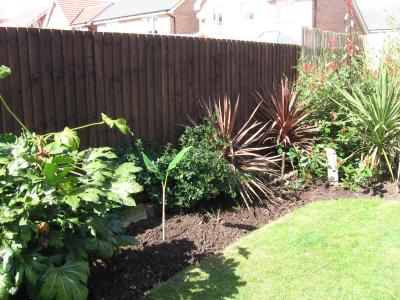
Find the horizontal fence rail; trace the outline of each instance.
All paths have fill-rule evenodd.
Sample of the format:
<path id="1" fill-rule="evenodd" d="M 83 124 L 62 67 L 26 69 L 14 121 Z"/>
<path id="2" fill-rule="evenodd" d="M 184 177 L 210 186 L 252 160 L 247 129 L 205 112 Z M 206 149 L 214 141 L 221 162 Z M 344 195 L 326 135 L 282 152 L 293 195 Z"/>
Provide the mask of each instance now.
<path id="1" fill-rule="evenodd" d="M 262 87 L 270 92 L 273 82 L 285 75 L 293 79 L 296 73 L 294 68 L 299 58 L 300 50 L 298 46 L 227 40 L 221 40 L 186 37 L 74 31 L 44 30 L 25 28 L 0 28 L 0 65 L 10 66 L 13 73 L 10 78 L 0 81 L 0 93 L 7 99 L 15 113 L 20 116 L 28 127 L 38 133 L 50 132 L 98 121 L 102 112 L 112 117 L 125 117 L 136 136 L 159 142 L 175 142 L 189 116 L 195 117 L 198 113 L 198 100 L 227 96 L 234 98 L 240 95 L 243 114 L 242 120 L 248 115 L 254 101 L 254 92 Z M 106 145 L 115 146 L 123 138 L 115 131 L 100 127 L 82 131 L 82 144 L 91 146 Z M 19 132 L 20 128 L 7 112 L 1 107 L 0 132 Z"/>

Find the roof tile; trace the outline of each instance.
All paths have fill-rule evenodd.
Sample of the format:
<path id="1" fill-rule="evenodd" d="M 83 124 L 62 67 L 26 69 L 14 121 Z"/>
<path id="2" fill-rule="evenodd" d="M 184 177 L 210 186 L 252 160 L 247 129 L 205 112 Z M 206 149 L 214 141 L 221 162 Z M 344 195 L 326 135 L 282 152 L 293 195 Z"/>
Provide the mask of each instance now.
<path id="1" fill-rule="evenodd" d="M 105 2 L 106 1 L 96 0 L 57 0 L 57 2 L 60 7 L 64 13 L 69 23 L 72 24 L 74 21 L 80 14 L 84 9 L 90 6 L 94 6 L 104 4 Z"/>

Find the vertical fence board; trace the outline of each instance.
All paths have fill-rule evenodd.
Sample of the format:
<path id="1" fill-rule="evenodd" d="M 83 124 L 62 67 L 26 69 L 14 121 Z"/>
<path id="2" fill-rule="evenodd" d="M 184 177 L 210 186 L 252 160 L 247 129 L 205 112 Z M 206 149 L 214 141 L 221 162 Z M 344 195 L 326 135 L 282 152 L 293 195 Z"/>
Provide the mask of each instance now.
<path id="1" fill-rule="evenodd" d="M 52 59 L 53 71 L 54 93 L 54 97 L 56 116 L 56 128 L 63 128 L 68 126 L 67 119 L 65 97 L 64 74 L 63 51 L 62 36 L 62 32 L 56 30 L 52 32 Z"/>
<path id="2" fill-rule="evenodd" d="M 97 112 L 96 94 L 95 87 L 95 69 L 94 44 L 93 46 L 94 40 L 93 32 L 84 32 L 83 38 L 84 40 L 84 47 L 85 69 L 85 79 L 86 101 L 86 108 L 87 110 L 86 123 L 92 123 L 97 121 L 100 117 L 100 113 Z M 89 145 L 97 146 L 98 141 L 97 136 L 97 128 L 92 127 L 87 130 L 88 134 Z"/>
<path id="3" fill-rule="evenodd" d="M 176 112 L 175 105 L 176 107 L 175 96 L 175 43 L 173 39 L 168 39 L 168 71 L 167 69 L 168 77 L 168 93 L 169 115 L 169 126 L 170 138 L 173 142 L 176 139 L 175 128 Z"/>
<path id="4" fill-rule="evenodd" d="M 154 48 L 154 84 L 153 86 L 155 98 L 155 105 L 154 110 L 152 114 L 154 117 L 154 123 L 153 127 L 155 127 L 155 136 L 154 140 L 159 143 L 163 143 L 163 128 L 162 130 L 163 122 L 163 116 L 162 112 L 163 108 L 162 103 L 164 100 L 162 96 L 162 68 L 161 45 L 161 36 L 155 36 L 154 43 L 155 41 Z"/>
<path id="5" fill-rule="evenodd" d="M 51 35 L 51 31 L 43 31 L 40 35 L 41 68 L 42 84 L 42 93 L 44 105 L 44 109 L 46 121 L 46 132 L 53 132 L 56 128 L 56 115 L 54 99 L 53 67 L 52 64 L 52 50 L 51 46 L 52 40 Z M 78 74 L 78 76 L 83 76 L 85 70 L 81 70 L 74 75 L 76 79 Z M 82 111 L 82 116 L 84 116 L 86 112 Z M 76 53 L 74 53 L 75 58 L 76 57 Z M 83 60 L 80 62 L 83 63 Z M 79 99 L 78 94 L 77 97 Z"/>
<path id="6" fill-rule="evenodd" d="M 66 122 L 69 126 L 72 124 L 77 124 L 76 101 L 75 73 L 74 40 L 74 36 L 72 31 L 63 31 L 62 37 L 63 49 L 63 64 L 64 78 L 65 92 L 66 114 Z M 46 127 L 45 120 L 43 117 L 43 129 Z M 41 103 L 43 103 L 42 97 L 40 99 Z M 39 53 L 39 58 L 43 54 Z M 45 109 L 43 104 L 42 109 Z"/>
<path id="7" fill-rule="evenodd" d="M 29 60 L 29 74 L 31 82 L 32 95 L 31 102 L 33 107 L 33 111 L 34 127 L 35 131 L 39 133 L 45 132 L 46 125 L 44 115 L 44 106 L 42 96 L 41 82 L 40 63 L 40 52 L 39 29 L 28 29 L 28 38 Z M 64 65 L 59 66 L 63 71 L 61 78 L 64 80 L 64 69 L 65 69 Z M 65 94 L 63 100 L 65 104 L 66 95 Z"/>
<path id="8" fill-rule="evenodd" d="M 138 51 L 139 53 L 138 43 L 138 39 L 137 35 L 130 35 L 130 49 L 131 71 L 131 81 L 132 103 L 132 111 L 131 115 L 133 119 L 131 123 L 133 126 L 133 132 L 135 136 L 140 134 L 140 89 L 139 76 L 140 78 L 139 70 Z"/>
<path id="9" fill-rule="evenodd" d="M 9 66 L 8 51 L 8 45 L 7 30 L 0 30 L 0 65 Z M 3 106 L 0 106 L 0 110 L 1 114 L 0 115 L 1 119 L 0 124 L 0 129 L 4 132 L 9 132 L 13 130 L 12 125 L 11 117 L 9 113 L 5 109 Z M 7 79 L 0 80 L 0 95 L 4 97 L 6 101 L 10 101 L 10 78 L 5 78 Z"/>
<path id="10" fill-rule="evenodd" d="M 104 33 L 104 82 L 105 104 L 105 109 L 104 113 L 109 114 L 107 115 L 113 116 L 114 107 L 113 103 L 115 98 L 114 91 L 113 68 L 113 39 L 111 33 Z M 116 143 L 116 139 L 115 134 L 110 130 L 106 130 L 107 138 L 106 142 L 115 145 Z"/>
<path id="11" fill-rule="evenodd" d="M 7 33 L 8 45 L 8 57 L 9 65 L 13 71 L 12 77 L 10 80 L 10 92 L 8 102 L 12 110 L 19 116 L 23 116 L 22 90 L 24 87 L 21 81 L 21 74 L 19 53 L 18 40 L 18 33 L 16 28 L 10 28 Z M 11 119 L 11 127 L 15 131 L 20 132 L 21 129 L 19 124 L 16 123 L 14 119 Z"/>
<path id="12" fill-rule="evenodd" d="M 114 103 L 114 110 L 112 116 L 115 118 L 123 116 L 123 95 L 122 88 L 123 90 L 122 83 L 122 63 L 121 59 L 122 55 L 121 40 L 121 33 L 113 33 L 112 40 L 113 57 L 112 55 L 113 68 L 114 94 L 113 105 Z M 117 129 L 111 130 L 115 136 L 117 143 L 121 141 L 122 137 L 120 132 Z"/>
<path id="13" fill-rule="evenodd" d="M 121 116 L 126 119 L 131 130 L 133 127 L 132 103 L 131 78 L 132 72 L 130 52 L 130 40 L 128 34 L 122 34 L 121 41 L 121 49 L 122 75 L 122 112 Z M 124 139 L 126 140 L 130 140 L 130 136 L 125 136 Z"/>
<path id="14" fill-rule="evenodd" d="M 164 35 L 161 39 L 161 81 L 162 87 L 161 85 L 162 101 L 161 106 L 162 112 L 161 110 L 162 118 L 162 140 L 164 144 L 170 139 L 169 132 L 169 116 L 170 118 L 169 111 L 170 107 L 169 104 L 169 100 L 168 69 L 168 55 L 169 51 L 168 44 L 168 40 Z"/>
<path id="15" fill-rule="evenodd" d="M 32 102 L 32 93 L 29 62 L 29 55 L 27 33 L 27 28 L 18 28 L 18 43 L 20 75 L 21 84 L 22 108 L 21 112 L 18 108 L 19 115 L 24 115 L 24 121 L 25 125 L 29 128 L 34 128 L 34 122 Z"/>
<path id="16" fill-rule="evenodd" d="M 102 33 L 94 33 L 94 50 L 95 72 L 96 99 L 97 118 L 100 118 L 100 114 L 106 112 L 105 93 L 105 83 L 104 56 L 104 37 Z M 98 145 L 102 146 L 106 146 L 107 137 L 106 126 L 97 126 Z"/>

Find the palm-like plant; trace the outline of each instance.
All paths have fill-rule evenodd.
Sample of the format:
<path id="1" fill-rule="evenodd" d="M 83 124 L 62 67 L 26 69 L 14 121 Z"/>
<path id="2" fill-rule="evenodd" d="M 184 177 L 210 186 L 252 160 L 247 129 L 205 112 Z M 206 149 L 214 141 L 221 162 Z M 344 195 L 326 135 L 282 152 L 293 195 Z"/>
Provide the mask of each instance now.
<path id="1" fill-rule="evenodd" d="M 272 95 L 266 95 L 262 92 L 258 92 L 256 93 L 261 100 L 260 112 L 263 118 L 272 123 L 269 131 L 265 133 L 266 138 L 274 137 L 276 141 L 276 146 L 286 146 L 300 147 L 302 148 L 311 144 L 313 140 L 313 135 L 317 129 L 316 127 L 308 124 L 304 124 L 304 120 L 311 114 L 306 109 L 306 105 L 302 105 L 298 103 L 298 94 L 294 88 L 293 89 L 288 78 L 281 79 L 281 86 L 274 86 Z"/>
<path id="2" fill-rule="evenodd" d="M 261 101 L 260 112 L 260 116 L 272 125 L 264 132 L 264 140 L 274 138 L 276 147 L 282 147 L 286 149 L 289 147 L 300 148 L 304 148 L 312 143 L 314 133 L 318 130 L 315 126 L 307 124 L 303 121 L 311 114 L 306 109 L 306 105 L 302 105 L 298 103 L 298 93 L 292 87 L 288 78 L 283 78 L 279 87 L 274 85 L 273 93 L 267 97 L 264 92 L 256 92 Z M 283 177 L 285 171 L 286 155 L 286 151 L 282 151 L 282 156 L 281 177 Z"/>
<path id="3" fill-rule="evenodd" d="M 268 181 L 269 177 L 276 175 L 274 166 L 279 159 L 278 157 L 264 154 L 269 147 L 259 146 L 264 136 L 264 132 L 267 125 L 253 119 L 260 105 L 258 105 L 246 122 L 237 130 L 236 125 L 240 100 L 239 96 L 234 104 L 227 96 L 222 101 L 208 102 L 204 101 L 201 103 L 202 111 L 206 117 L 216 116 L 214 125 L 220 134 L 217 138 L 223 141 L 225 146 L 221 151 L 228 156 L 231 165 L 234 170 L 238 170 L 243 176 L 240 186 L 240 195 L 247 207 L 255 201 L 263 202 L 265 200 L 275 203 L 273 199 L 273 194 L 268 185 Z"/>
<path id="4" fill-rule="evenodd" d="M 354 88 L 351 93 L 338 88 L 344 97 L 342 102 L 334 101 L 349 112 L 350 119 L 364 127 L 364 131 L 360 133 L 364 139 L 366 148 L 361 150 L 368 155 L 372 167 L 379 167 L 384 161 L 393 180 L 394 179 L 393 162 L 395 155 L 400 151 L 399 147 L 400 133 L 400 102 L 399 95 L 400 89 L 398 84 L 391 80 L 386 64 L 380 67 L 379 75 L 375 85 L 375 92 L 372 94 L 365 94 L 360 88 Z"/>

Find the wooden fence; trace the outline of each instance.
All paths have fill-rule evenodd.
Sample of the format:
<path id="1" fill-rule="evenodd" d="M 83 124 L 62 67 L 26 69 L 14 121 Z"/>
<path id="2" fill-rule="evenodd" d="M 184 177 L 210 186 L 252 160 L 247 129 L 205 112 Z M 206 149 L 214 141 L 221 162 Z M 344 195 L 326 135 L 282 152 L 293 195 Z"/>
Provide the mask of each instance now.
<path id="1" fill-rule="evenodd" d="M 329 50 L 334 51 L 340 55 L 344 54 L 346 50 L 345 49 L 349 38 L 349 34 L 343 33 L 338 33 L 327 31 L 323 31 L 319 29 L 315 28 L 302 28 L 302 55 L 310 59 L 317 59 L 322 56 L 325 51 Z M 353 38 L 355 40 L 355 44 L 360 50 L 364 50 L 364 37 L 354 33 Z"/>
<path id="2" fill-rule="evenodd" d="M 9 102 L 12 108 L 24 121 L 28 127 L 38 133 L 58 131 L 66 126 L 73 127 L 98 120 L 102 111 L 112 117 L 126 117 L 135 135 L 159 142 L 175 141 L 182 130 L 182 124 L 186 123 L 188 115 L 194 116 L 197 112 L 197 103 L 200 98 L 214 98 L 226 95 L 236 98 L 240 94 L 243 115 L 248 114 L 254 98 L 254 91 L 262 86 L 270 90 L 274 80 L 285 74 L 293 79 L 295 75 L 294 67 L 298 60 L 300 47 L 240 41 L 152 35 L 28 29 L 24 28 L 0 28 L 0 65 L 11 66 L 13 73 L 9 79 L 0 81 L 0 92 Z M 82 132 L 83 145 L 116 145 L 121 138 L 115 131 L 100 126 Z M 19 131 L 19 127 L 5 111 L 1 109 L 0 132 Z"/>

